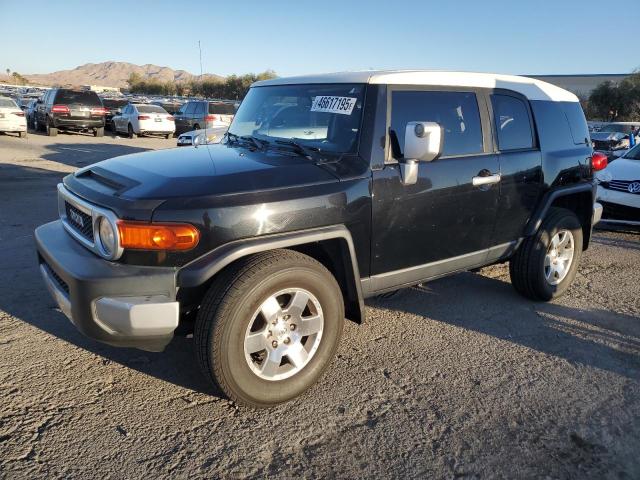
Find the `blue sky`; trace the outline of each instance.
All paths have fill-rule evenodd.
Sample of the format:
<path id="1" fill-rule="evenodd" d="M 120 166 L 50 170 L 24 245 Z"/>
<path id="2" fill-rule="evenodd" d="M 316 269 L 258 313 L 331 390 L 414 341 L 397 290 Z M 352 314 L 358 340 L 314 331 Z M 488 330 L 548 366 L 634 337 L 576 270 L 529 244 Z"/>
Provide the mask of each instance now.
<path id="1" fill-rule="evenodd" d="M 375 68 L 453 69 L 523 74 L 626 73 L 640 66 L 640 43 L 637 36 L 640 15 L 637 0 L 612 3 L 588 0 L 475 0 L 391 0 L 384 2 L 375 0 L 209 1 L 78 1 L 72 0 L 26 1 L 0 0 L 0 29 L 3 40 L 0 49 L 0 72 L 7 68 L 22 73 L 43 73 L 110 60 L 155 64 L 199 73 L 197 40 L 202 42 L 204 72 L 223 74 L 257 72 L 270 68 L 282 75 Z"/>

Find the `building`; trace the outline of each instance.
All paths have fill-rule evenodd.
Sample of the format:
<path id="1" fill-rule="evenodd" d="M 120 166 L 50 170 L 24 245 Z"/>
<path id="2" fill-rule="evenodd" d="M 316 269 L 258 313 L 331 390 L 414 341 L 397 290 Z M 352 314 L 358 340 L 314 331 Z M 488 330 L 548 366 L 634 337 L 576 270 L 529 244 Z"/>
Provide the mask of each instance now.
<path id="1" fill-rule="evenodd" d="M 630 74 L 579 74 L 575 75 L 527 75 L 527 76 L 556 85 L 572 92 L 580 97 L 588 97 L 593 90 L 600 84 L 604 82 L 609 81 L 616 84 L 627 78 Z"/>
<path id="2" fill-rule="evenodd" d="M 89 90 L 94 91 L 98 93 L 107 92 L 115 92 L 120 93 L 120 88 L 114 87 L 103 86 L 93 85 L 83 85 L 82 88 L 86 90 Z"/>

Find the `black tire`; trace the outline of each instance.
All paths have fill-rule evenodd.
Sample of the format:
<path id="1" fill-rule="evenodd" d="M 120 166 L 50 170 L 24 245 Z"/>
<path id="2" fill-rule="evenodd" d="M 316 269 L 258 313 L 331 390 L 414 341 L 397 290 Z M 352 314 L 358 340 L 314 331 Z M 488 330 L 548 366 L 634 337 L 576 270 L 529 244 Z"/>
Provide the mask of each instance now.
<path id="1" fill-rule="evenodd" d="M 173 135 L 174 134 L 166 134 L 165 137 L 167 139 L 171 139 Z"/>
<path id="2" fill-rule="evenodd" d="M 51 127 L 50 120 L 48 120 L 46 124 L 46 132 L 47 136 L 57 136 L 58 133 L 58 129 L 52 126 Z"/>
<path id="3" fill-rule="evenodd" d="M 548 301 L 556 298 L 564 294 L 574 280 L 578 268 L 583 246 L 583 233 L 581 224 L 577 216 L 571 211 L 566 209 L 552 207 L 536 234 L 525 239 L 511 259 L 509 266 L 511 281 L 514 287 L 521 295 L 536 301 Z M 545 257 L 549 249 L 550 243 L 554 236 L 564 230 L 568 230 L 573 235 L 573 256 L 567 273 L 561 281 L 555 285 L 548 282 L 545 276 Z"/>
<path id="4" fill-rule="evenodd" d="M 24 132 L 18 132 L 19 136 L 19 138 L 25 138 L 27 137 L 27 133 L 26 131 Z"/>
<path id="5" fill-rule="evenodd" d="M 128 133 L 128 138 L 132 139 L 136 138 L 136 134 L 134 132 L 131 124 L 128 124 L 128 129 L 127 127 Z"/>
<path id="6" fill-rule="evenodd" d="M 34 124 L 34 131 L 37 132 L 41 131 L 41 126 L 38 122 L 36 117 L 33 122 Z"/>
<path id="7" fill-rule="evenodd" d="M 103 137 L 104 135 L 104 127 L 98 127 L 100 128 L 96 128 L 93 133 L 94 135 L 94 137 Z"/>
<path id="8" fill-rule="evenodd" d="M 197 125 L 194 125 L 193 130 L 199 130 L 200 128 L 199 124 L 195 124 Z"/>
<path id="9" fill-rule="evenodd" d="M 344 306 L 341 291 L 333 275 L 319 262 L 298 252 L 286 250 L 275 250 L 250 256 L 235 263 L 222 272 L 212 284 L 203 301 L 195 325 L 194 338 L 197 357 L 201 368 L 206 377 L 219 386 L 230 399 L 237 403 L 256 408 L 270 407 L 287 401 L 300 395 L 316 383 L 333 358 L 339 342 L 344 321 Z M 315 353 L 299 372 L 287 378 L 279 380 L 263 379 L 253 372 L 245 356 L 244 349 L 245 334 L 255 312 L 269 296 L 286 288 L 297 288 L 304 289 L 314 295 L 320 304 L 324 320 L 322 335 Z"/>

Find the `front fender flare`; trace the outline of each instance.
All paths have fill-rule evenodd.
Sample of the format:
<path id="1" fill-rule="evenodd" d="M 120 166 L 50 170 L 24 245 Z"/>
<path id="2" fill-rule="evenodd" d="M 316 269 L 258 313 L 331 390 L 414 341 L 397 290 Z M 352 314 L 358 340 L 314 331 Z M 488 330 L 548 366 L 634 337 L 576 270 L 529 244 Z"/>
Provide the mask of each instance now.
<path id="1" fill-rule="evenodd" d="M 346 242 L 352 268 L 347 272 L 347 280 L 358 298 L 353 299 L 357 305 L 359 321 L 364 318 L 364 303 L 357 259 L 351 233 L 344 225 L 334 225 L 307 230 L 284 233 L 237 240 L 220 246 L 182 267 L 177 274 L 177 287 L 188 288 L 201 286 L 224 268 L 239 259 L 250 255 L 265 251 L 284 248 L 289 248 L 323 241 L 339 239 Z"/>

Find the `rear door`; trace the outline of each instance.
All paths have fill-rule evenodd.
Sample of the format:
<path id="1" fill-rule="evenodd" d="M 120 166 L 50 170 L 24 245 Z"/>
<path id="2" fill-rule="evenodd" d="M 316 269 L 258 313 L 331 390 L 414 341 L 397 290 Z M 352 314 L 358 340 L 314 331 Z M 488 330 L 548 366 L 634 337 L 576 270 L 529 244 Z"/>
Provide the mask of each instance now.
<path id="1" fill-rule="evenodd" d="M 491 111 L 501 177 L 500 190 L 500 200 L 494 237 L 496 243 L 510 242 L 521 238 L 525 227 L 532 215 L 542 191 L 542 177 L 541 155 L 528 99 L 514 92 L 497 90 L 490 94 Z"/>
<path id="2" fill-rule="evenodd" d="M 190 117 L 190 128 L 196 129 L 205 128 L 205 118 L 206 114 L 205 110 L 207 103 L 205 102 L 195 102 L 193 112 Z"/>
<path id="3" fill-rule="evenodd" d="M 490 122 L 485 97 L 481 92 L 472 90 L 463 91 L 404 86 L 388 88 L 388 140 L 389 150 L 384 168 L 373 171 L 373 227 L 372 290 L 381 290 L 404 284 L 408 284 L 445 273 L 482 264 L 486 259 L 488 250 L 493 244 L 492 234 L 497 214 L 499 194 L 498 160 L 493 151 Z M 444 129 L 443 156 L 432 162 L 420 162 L 417 181 L 414 185 L 404 185 L 401 180 L 400 165 L 406 125 L 412 121 L 435 121 Z M 479 186 L 477 179 L 487 177 L 496 180 Z"/>

